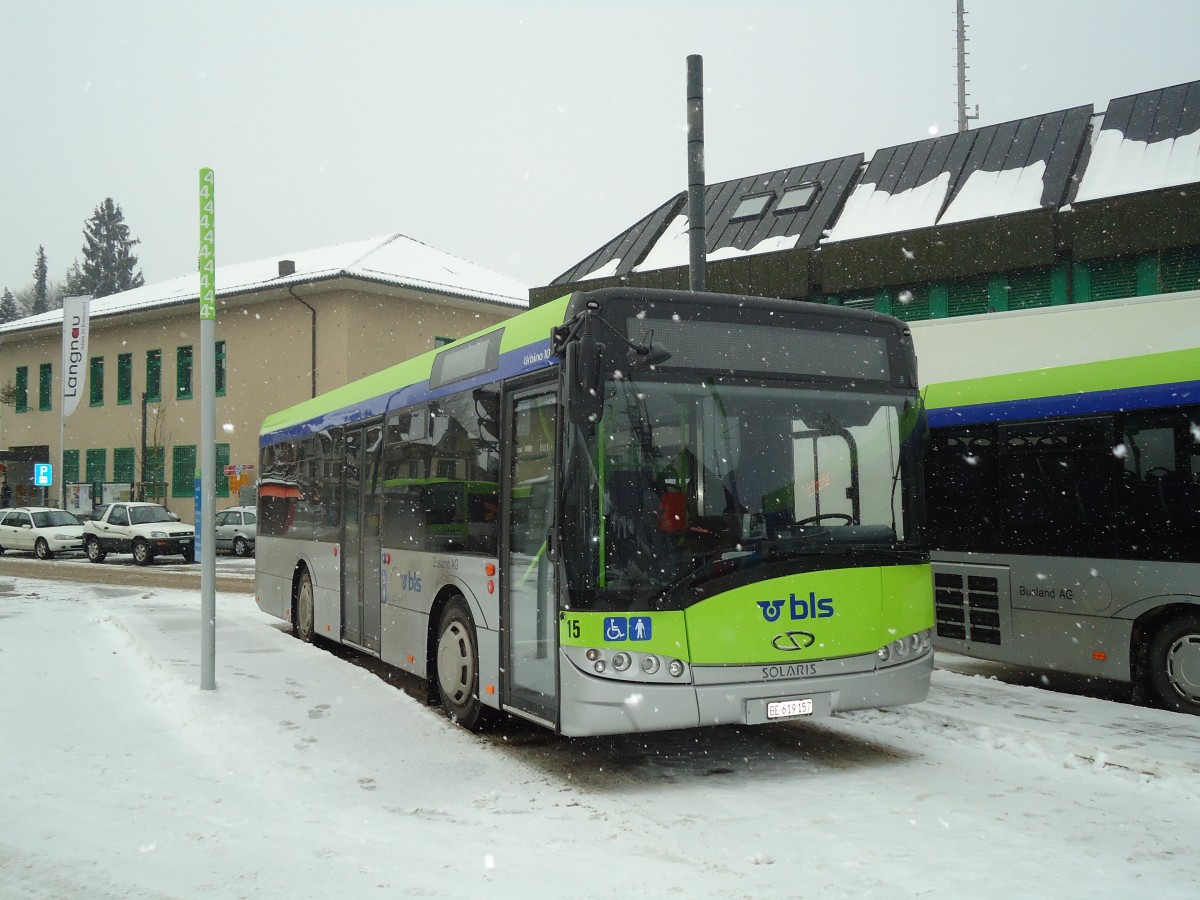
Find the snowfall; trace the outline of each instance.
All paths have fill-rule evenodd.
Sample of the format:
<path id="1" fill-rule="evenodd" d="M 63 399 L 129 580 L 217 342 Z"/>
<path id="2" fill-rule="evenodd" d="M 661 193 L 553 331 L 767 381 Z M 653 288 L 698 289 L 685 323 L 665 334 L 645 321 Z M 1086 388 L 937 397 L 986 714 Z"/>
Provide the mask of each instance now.
<path id="1" fill-rule="evenodd" d="M 418 685 L 328 647 L 297 642 L 280 623 L 258 611 L 250 592 L 217 592 L 216 690 L 200 690 L 200 590 L 45 580 L 12 575 L 0 564 L 0 898 L 738 897 L 771 898 L 1197 898 L 1200 890 L 1200 719 L 1058 690 L 1043 676 L 1002 677 L 959 656 L 953 671 L 940 662 L 926 703 L 807 722 L 590 739 L 566 739 L 513 720 L 470 734 L 424 702 Z"/>

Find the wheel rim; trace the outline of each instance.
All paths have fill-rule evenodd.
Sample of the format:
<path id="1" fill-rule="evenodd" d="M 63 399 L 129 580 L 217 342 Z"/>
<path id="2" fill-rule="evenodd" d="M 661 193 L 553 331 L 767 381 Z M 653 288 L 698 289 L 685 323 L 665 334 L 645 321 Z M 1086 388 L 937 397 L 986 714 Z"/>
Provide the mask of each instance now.
<path id="1" fill-rule="evenodd" d="M 35 552 L 38 557 L 42 559 L 47 559 L 51 556 L 47 542 L 43 539 L 39 539 L 35 545 Z"/>
<path id="2" fill-rule="evenodd" d="M 133 549 L 134 560 L 140 563 L 147 561 L 149 555 L 147 546 L 142 543 L 137 543 Z"/>
<path id="3" fill-rule="evenodd" d="M 462 706 L 468 701 L 474 682 L 474 662 L 469 633 L 464 622 L 456 619 L 449 623 L 439 639 L 437 662 L 439 683 L 444 697 L 457 706 Z"/>
<path id="4" fill-rule="evenodd" d="M 1200 703 L 1200 634 L 1184 634 L 1168 648 L 1166 659 L 1167 676 L 1172 689 L 1184 699 L 1191 703 Z"/>
<path id="5" fill-rule="evenodd" d="M 98 543 L 95 541 L 89 541 L 87 545 L 87 555 L 90 560 L 94 560 L 98 559 L 100 554 L 99 550 L 100 550 Z"/>
<path id="6" fill-rule="evenodd" d="M 233 548 L 235 555 L 241 556 L 245 556 L 246 546 L 247 546 L 244 540 L 240 537 L 235 540 Z"/>

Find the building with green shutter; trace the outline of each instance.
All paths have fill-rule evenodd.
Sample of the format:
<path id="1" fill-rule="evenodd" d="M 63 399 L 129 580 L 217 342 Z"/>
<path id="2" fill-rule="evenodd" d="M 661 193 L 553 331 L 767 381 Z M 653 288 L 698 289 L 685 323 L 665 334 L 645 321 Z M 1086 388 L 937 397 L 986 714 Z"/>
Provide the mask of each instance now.
<path id="1" fill-rule="evenodd" d="M 238 504 L 241 486 L 253 493 L 259 426 L 266 415 L 503 320 L 527 307 L 527 286 L 398 234 L 218 268 L 215 364 L 218 507 Z M 84 387 L 76 409 L 65 421 L 65 447 L 60 447 L 62 309 L 0 325 L 0 384 L 9 403 L 0 403 L 0 459 L 13 492 L 12 505 L 36 504 L 43 495 L 32 483 L 33 462 L 55 463 L 55 483 L 45 496 L 53 506 L 62 503 L 64 485 L 90 485 L 96 499 L 106 484 L 161 502 L 186 521 L 193 521 L 200 408 L 198 277 L 197 273 L 92 301 Z M 226 465 L 244 467 L 232 480 L 224 474 Z"/>

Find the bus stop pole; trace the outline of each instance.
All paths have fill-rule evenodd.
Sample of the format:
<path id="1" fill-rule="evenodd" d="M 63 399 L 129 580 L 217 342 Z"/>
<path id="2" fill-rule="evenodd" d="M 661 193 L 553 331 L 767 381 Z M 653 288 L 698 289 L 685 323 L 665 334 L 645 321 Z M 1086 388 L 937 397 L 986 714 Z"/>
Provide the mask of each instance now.
<path id="1" fill-rule="evenodd" d="M 215 186 L 213 169 L 201 168 L 200 173 L 200 251 L 199 255 L 200 285 L 199 303 L 200 315 L 200 397 L 199 478 L 195 535 L 195 544 L 201 568 L 201 690 L 215 690 L 215 373 L 215 335 L 216 315 L 215 292 Z"/>

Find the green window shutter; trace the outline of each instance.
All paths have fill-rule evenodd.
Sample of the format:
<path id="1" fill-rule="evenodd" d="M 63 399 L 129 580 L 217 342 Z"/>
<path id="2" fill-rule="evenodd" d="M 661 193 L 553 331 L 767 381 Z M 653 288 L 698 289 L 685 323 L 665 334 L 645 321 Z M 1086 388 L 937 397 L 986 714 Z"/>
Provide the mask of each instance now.
<path id="1" fill-rule="evenodd" d="M 215 396 L 226 396 L 226 341 L 217 341 L 215 345 Z"/>
<path id="2" fill-rule="evenodd" d="M 1163 252 L 1161 264 L 1162 289 L 1164 293 L 1195 290 L 1200 289 L 1200 247 L 1186 247 Z"/>
<path id="3" fill-rule="evenodd" d="M 133 391 L 132 384 L 133 365 L 131 353 L 118 354 L 117 385 L 117 404 L 122 405 L 128 405 L 132 404 Z"/>
<path id="4" fill-rule="evenodd" d="M 195 492 L 194 487 L 196 463 L 196 445 L 177 445 L 172 448 L 172 469 L 171 496 L 178 498 L 193 497 Z"/>
<path id="5" fill-rule="evenodd" d="M 990 312 L 989 301 L 989 287 L 987 278 L 976 278 L 951 282 L 948 286 L 948 316 L 956 316 L 985 313 Z"/>
<path id="6" fill-rule="evenodd" d="M 103 406 L 104 400 L 104 357 L 92 357 L 89 366 L 89 401 L 91 406 L 96 407 Z"/>
<path id="7" fill-rule="evenodd" d="M 1122 257 L 1117 259 L 1101 260 L 1088 264 L 1091 289 L 1088 299 L 1092 301 L 1132 297 L 1137 295 L 1137 257 Z"/>
<path id="8" fill-rule="evenodd" d="M 147 400 L 151 402 L 161 402 L 161 380 L 162 350 L 148 350 L 146 360 L 146 390 Z"/>
<path id="9" fill-rule="evenodd" d="M 1008 309 L 1017 310 L 1050 306 L 1052 297 L 1051 284 L 1051 269 L 1040 269 L 1011 274 L 1008 281 Z"/>
<path id="10" fill-rule="evenodd" d="M 63 471 L 63 479 L 64 483 L 79 483 L 80 461 L 80 451 L 76 449 L 74 450 L 64 450 L 62 463 Z"/>
<path id="11" fill-rule="evenodd" d="M 215 447 L 215 487 L 216 497 L 229 498 L 229 478 L 224 473 L 224 467 L 230 464 L 230 445 L 226 443 L 217 443 Z"/>
<path id="12" fill-rule="evenodd" d="M 869 296 L 846 298 L 840 301 L 841 306 L 849 308 L 868 310 L 875 310 L 876 306 L 876 301 L 874 295 Z"/>
<path id="13" fill-rule="evenodd" d="M 101 484 L 107 480 L 107 451 L 103 449 L 87 449 L 86 454 L 86 462 L 85 481 L 94 485 Z"/>
<path id="14" fill-rule="evenodd" d="M 193 354 L 192 345 L 177 347 L 177 400 L 192 399 L 193 395 Z"/>
<path id="15" fill-rule="evenodd" d="M 16 412 L 20 413 L 28 411 L 28 367 L 17 367 L 16 373 L 15 392 L 16 390 L 15 404 Z"/>
<path id="16" fill-rule="evenodd" d="M 39 369 L 39 410 L 44 411 L 49 411 L 52 407 L 52 386 L 53 380 L 51 363 L 42 363 Z"/>
<path id="17" fill-rule="evenodd" d="M 126 447 L 124 448 L 115 448 L 113 454 L 113 481 L 119 483 L 135 483 L 135 453 L 134 448 Z"/>
<path id="18" fill-rule="evenodd" d="M 930 293 L 928 287 L 923 286 L 918 288 L 906 289 L 897 292 L 892 304 L 891 315 L 905 321 L 916 321 L 930 318 Z"/>

